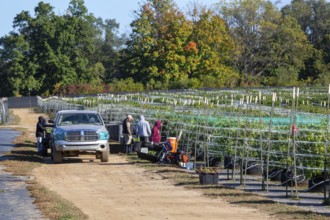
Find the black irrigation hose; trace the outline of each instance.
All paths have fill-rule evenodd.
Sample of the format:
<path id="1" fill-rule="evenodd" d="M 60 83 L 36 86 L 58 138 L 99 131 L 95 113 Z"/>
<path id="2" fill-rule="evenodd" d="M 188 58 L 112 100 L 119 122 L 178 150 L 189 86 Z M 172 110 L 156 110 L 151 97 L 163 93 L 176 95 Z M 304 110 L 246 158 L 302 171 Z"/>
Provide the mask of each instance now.
<path id="1" fill-rule="evenodd" d="M 313 190 L 315 188 L 319 187 L 319 186 L 324 184 L 325 182 L 326 184 L 329 183 L 329 179 L 326 179 L 324 182 L 324 180 L 314 184 L 309 188 L 306 190 L 303 191 L 305 192 L 309 192 Z"/>
<path id="2" fill-rule="evenodd" d="M 282 172 L 284 171 L 280 169 L 281 170 L 274 171 L 268 174 L 269 179 L 270 178 L 273 178 Z"/>

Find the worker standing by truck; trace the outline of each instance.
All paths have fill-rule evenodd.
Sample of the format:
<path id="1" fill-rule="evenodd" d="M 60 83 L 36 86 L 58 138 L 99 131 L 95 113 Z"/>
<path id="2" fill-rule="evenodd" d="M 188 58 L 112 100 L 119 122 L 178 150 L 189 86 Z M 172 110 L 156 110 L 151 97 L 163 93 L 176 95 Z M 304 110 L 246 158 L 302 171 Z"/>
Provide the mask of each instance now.
<path id="1" fill-rule="evenodd" d="M 128 114 L 127 115 L 124 121 L 123 122 L 123 133 L 125 146 L 125 150 L 126 154 L 131 153 L 132 151 L 132 134 L 131 123 L 133 119 L 132 115 Z"/>
<path id="2" fill-rule="evenodd" d="M 36 130 L 37 146 L 38 154 L 41 155 L 42 155 L 43 145 L 43 139 L 45 136 L 45 134 L 46 128 L 44 127 L 45 123 L 45 118 L 44 120 L 43 116 L 39 116 L 38 119 L 38 121 L 36 125 Z"/>

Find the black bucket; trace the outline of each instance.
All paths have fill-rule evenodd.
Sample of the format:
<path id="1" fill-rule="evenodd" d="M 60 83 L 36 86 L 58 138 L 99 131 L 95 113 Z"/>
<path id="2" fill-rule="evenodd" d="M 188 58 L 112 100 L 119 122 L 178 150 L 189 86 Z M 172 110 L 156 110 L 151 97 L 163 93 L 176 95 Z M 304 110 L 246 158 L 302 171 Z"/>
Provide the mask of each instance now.
<path id="1" fill-rule="evenodd" d="M 283 170 L 281 169 L 273 169 L 269 172 L 268 177 L 271 181 L 281 181 L 281 177 Z"/>
<path id="2" fill-rule="evenodd" d="M 231 156 L 225 156 L 224 159 L 224 169 L 233 169 L 234 165 L 234 158 Z"/>
<path id="3" fill-rule="evenodd" d="M 328 185 L 329 187 L 329 180 L 324 181 L 324 177 L 322 176 L 316 176 L 312 178 L 308 181 L 308 191 L 311 192 L 323 192 L 324 190 L 325 183 L 327 187 Z"/>
<path id="4" fill-rule="evenodd" d="M 294 181 L 295 183 L 293 176 L 292 171 L 288 171 L 285 169 L 284 169 L 281 174 L 281 185 L 283 186 L 287 186 L 292 187 L 295 185 Z M 305 176 L 303 175 L 297 175 L 296 179 L 297 183 L 297 185 L 298 185 L 305 182 Z"/>
<path id="5" fill-rule="evenodd" d="M 248 162 L 247 167 L 246 173 L 249 175 L 262 175 L 262 171 L 261 164 L 260 164 L 253 162 Z"/>

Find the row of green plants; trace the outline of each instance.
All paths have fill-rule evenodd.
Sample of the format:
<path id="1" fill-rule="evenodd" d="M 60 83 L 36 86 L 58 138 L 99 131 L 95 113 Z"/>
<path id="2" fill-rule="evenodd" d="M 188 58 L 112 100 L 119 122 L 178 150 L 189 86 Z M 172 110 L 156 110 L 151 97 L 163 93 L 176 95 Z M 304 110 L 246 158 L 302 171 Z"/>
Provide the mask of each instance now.
<path id="1" fill-rule="evenodd" d="M 276 100 L 274 103 L 274 107 L 285 109 L 289 112 L 292 107 L 292 88 L 288 89 L 283 89 L 261 90 L 253 89 L 249 90 L 245 89 L 235 90 L 214 90 L 210 91 L 196 90 L 190 90 L 178 92 L 146 92 L 118 95 L 116 99 L 103 99 L 102 103 L 112 103 L 118 99 L 122 99 L 127 98 L 138 105 L 143 101 L 165 104 L 164 106 L 170 105 L 190 107 L 196 109 L 200 108 L 217 109 L 220 105 L 224 112 L 235 112 L 239 111 L 238 105 L 249 102 L 255 109 L 253 114 L 258 115 L 258 105 L 262 105 L 263 107 L 272 106 L 272 94 L 273 92 L 277 94 Z M 328 94 L 325 92 L 325 88 L 321 88 L 312 90 L 307 88 L 306 90 L 301 90 L 299 97 L 295 101 L 294 105 L 298 106 L 298 110 L 305 112 L 325 114 L 327 113 Z M 260 111 L 259 114 L 270 114 L 266 111 Z M 82 105 L 87 100 L 80 100 Z"/>

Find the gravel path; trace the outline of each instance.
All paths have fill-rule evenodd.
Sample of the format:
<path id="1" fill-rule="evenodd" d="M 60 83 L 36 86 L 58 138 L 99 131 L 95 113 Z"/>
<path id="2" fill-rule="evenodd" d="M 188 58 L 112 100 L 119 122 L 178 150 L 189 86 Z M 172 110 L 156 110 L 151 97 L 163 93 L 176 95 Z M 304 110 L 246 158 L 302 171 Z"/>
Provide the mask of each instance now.
<path id="1" fill-rule="evenodd" d="M 30 195 L 27 189 L 27 185 L 25 182 L 29 177 L 18 176 L 14 176 L 10 173 L 3 171 L 4 167 L 0 166 L 0 219 L 10 220 L 14 220 L 21 219 L 19 220 L 45 219 L 40 212 L 33 203 L 34 199 L 30 197 Z M 3 154 L 10 151 L 14 146 L 12 143 L 16 136 L 20 134 L 20 132 L 17 132 L 10 129 L 0 128 L 0 160 L 7 158 Z"/>

